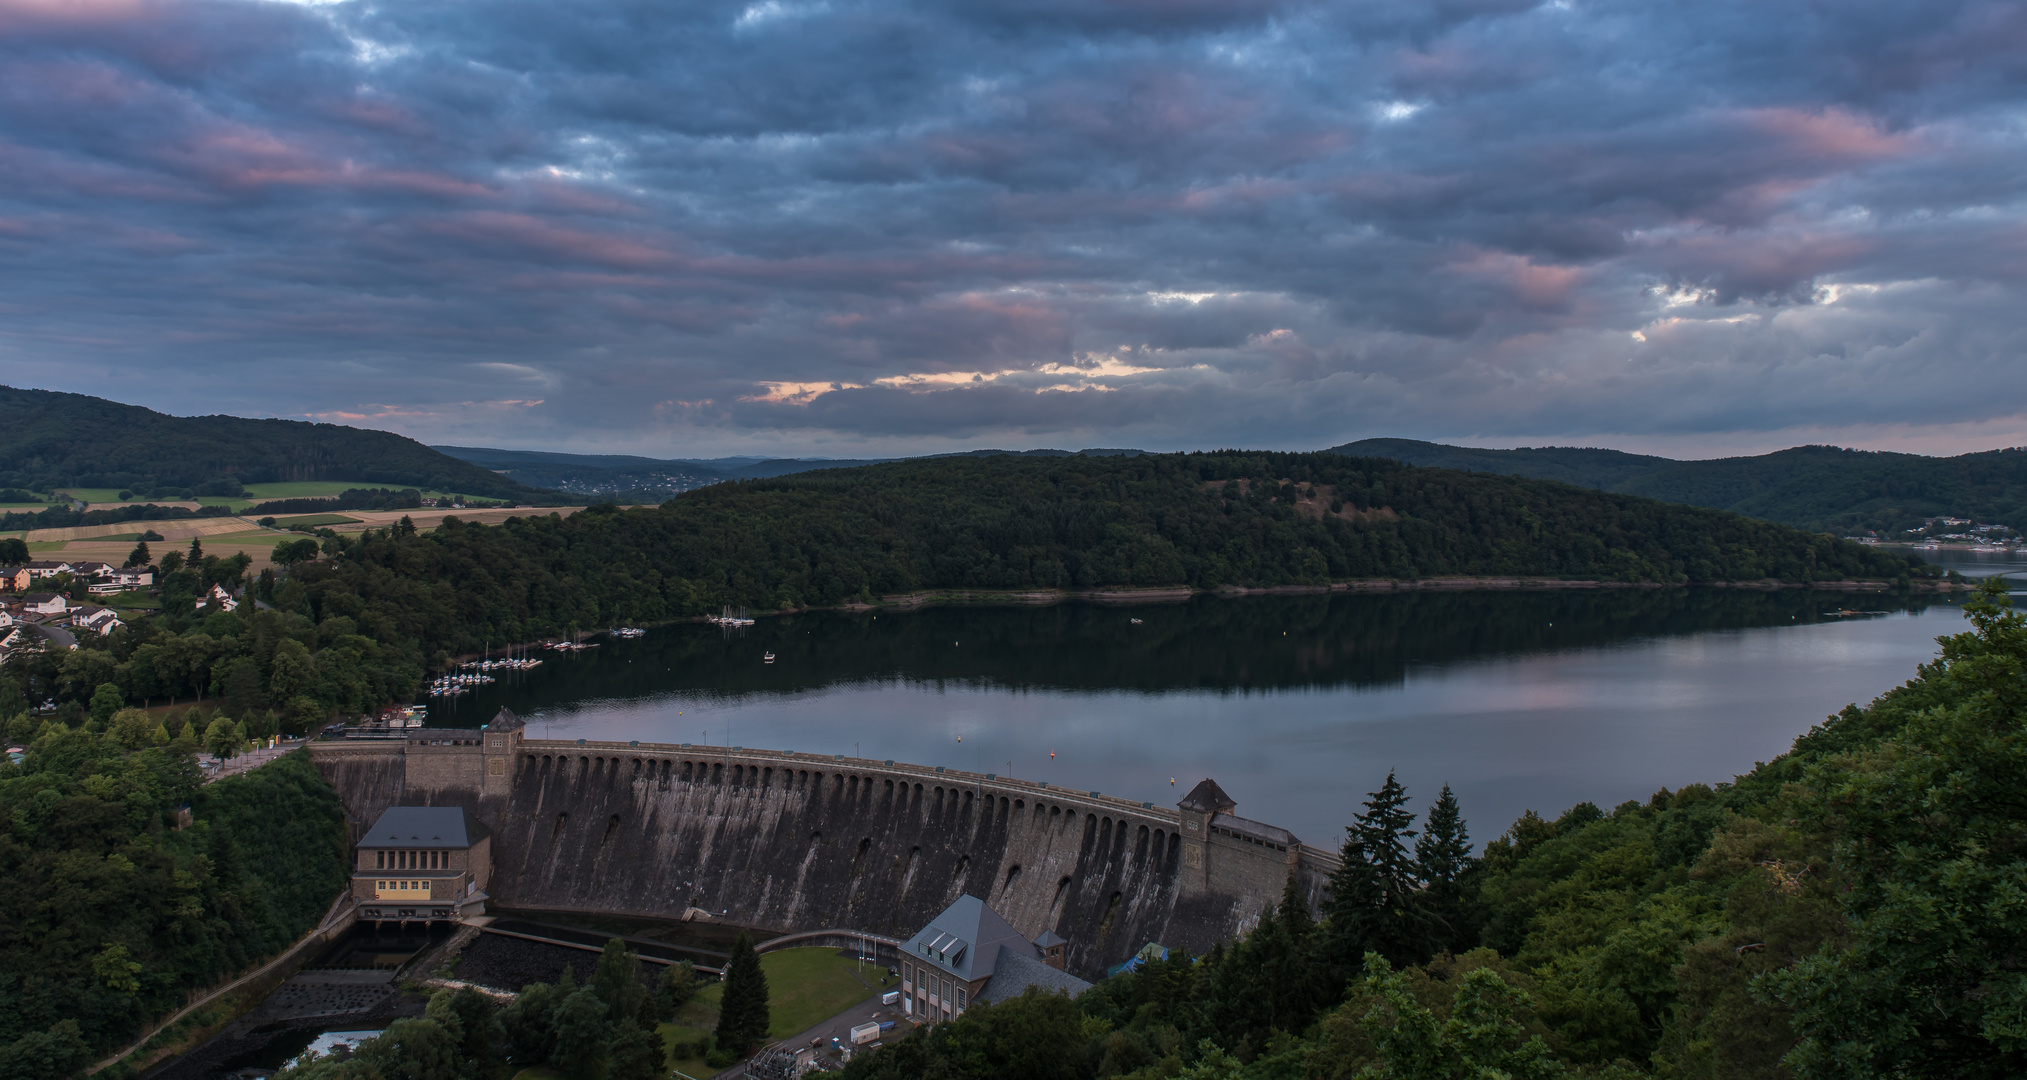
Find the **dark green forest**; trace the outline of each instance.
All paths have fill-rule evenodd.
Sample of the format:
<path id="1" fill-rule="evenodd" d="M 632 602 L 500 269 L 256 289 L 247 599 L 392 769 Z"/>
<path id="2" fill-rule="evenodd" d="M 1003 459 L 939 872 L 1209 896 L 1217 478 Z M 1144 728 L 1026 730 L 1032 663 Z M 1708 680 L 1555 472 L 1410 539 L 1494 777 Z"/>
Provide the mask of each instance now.
<path id="1" fill-rule="evenodd" d="M 1998 1080 L 2027 1074 L 2027 924 L 2020 893 L 2027 876 L 2027 626 L 1994 585 L 1968 608 L 1972 629 L 1944 640 L 1941 657 L 1865 708 L 1849 707 L 1798 739 L 1790 752 L 1725 785 L 1690 785 L 1608 810 L 1583 803 L 1550 820 L 1529 813 L 1472 859 L 1466 822 L 1446 789 L 1419 823 L 1390 775 L 1349 828 L 1320 922 L 1295 893 L 1241 941 L 1196 958 L 1176 954 L 1069 999 L 1033 993 L 922 1031 L 846 1068 L 847 1079 L 1446 1080 L 1463 1077 L 1748 1080 Z"/>
<path id="2" fill-rule="evenodd" d="M 128 488 L 145 495 L 158 488 L 195 489 L 201 494 L 237 494 L 237 485 L 281 481 L 340 480 L 468 493 L 492 498 L 526 500 L 536 493 L 512 480 L 393 433 L 327 424 L 225 416 L 175 417 L 86 395 L 0 387 L 0 486 L 46 491 L 63 486 Z"/>
<path id="3" fill-rule="evenodd" d="M 1333 449 L 1347 455 L 1387 457 L 1415 465 L 1547 479 L 1615 492 L 1730 511 L 1806 529 L 1846 533 L 1873 529 L 1885 536 L 1920 527 L 1925 518 L 1956 515 L 2027 531 L 2027 449 L 2008 449 L 1939 458 L 1910 454 L 1851 450 L 1827 446 L 1803 446 L 1752 457 L 1683 461 L 1602 449 L 1559 447 L 1490 450 L 1397 439 L 1366 439 Z"/>
<path id="4" fill-rule="evenodd" d="M 1911 576 L 1907 559 L 1733 515 L 1524 479 L 1419 469 L 1372 458 L 1231 453 L 1120 458 L 952 458 L 722 485 L 637 511 L 598 506 L 579 514 L 305 539 L 276 549 L 284 573 L 245 580 L 245 559 L 160 551 L 164 612 L 71 652 L 25 651 L 0 670 L 0 719 L 31 749 L 21 765 L 0 766 L 10 909 L 1 920 L 4 1077 L 60 1077 L 174 1005 L 180 995 L 278 948 L 318 916 L 344 876 L 341 810 L 300 758 L 199 790 L 189 752 L 403 697 L 455 651 L 563 630 L 715 611 L 720 604 L 797 608 L 925 589 L 1322 583 L 1335 578 L 1498 573 L 1656 582 Z M 1647 1077 L 2007 1076 L 2027 1052 L 2027 925 L 2018 914 L 2027 628 L 1986 596 L 1963 633 L 1910 684 L 1815 728 L 1789 754 L 1723 786 L 1693 785 L 1606 811 L 1584 803 L 1551 820 L 1528 814 L 1473 859 L 1463 809 L 1447 798 L 1422 822 L 1390 781 L 1346 832 L 1345 862 L 1320 923 L 1291 903 L 1236 944 L 1107 982 L 1077 1002 L 1037 997 L 979 1010 L 852 1065 L 861 1076 L 1442 1077 L 1465 1075 Z M 485 1054 L 446 1000 L 390 1049 L 382 1076 L 411 1075 L 405 1049 L 448 1080 Z M 586 1080 L 647 1068 L 615 996 L 579 1054 Z M 190 603 L 214 581 L 263 601 L 228 613 Z M 160 724 L 131 706 L 168 699 L 183 711 Z M 197 823 L 177 831 L 171 810 L 187 801 Z M 55 718 L 26 711 L 44 699 L 60 703 Z"/>
<path id="5" fill-rule="evenodd" d="M 1230 453 L 1101 458 L 967 457 L 908 462 L 715 486 L 645 509 L 597 508 L 481 526 L 449 520 L 427 535 L 405 526 L 277 546 L 285 574 L 244 581 L 246 562 L 173 551 L 161 558 L 163 612 L 73 653 L 26 653 L 0 672 L 0 719 L 47 700 L 81 709 L 108 685 L 123 703 L 212 701 L 251 730 L 300 730 L 333 711 L 357 713 L 412 694 L 428 670 L 481 647 L 618 624 L 685 618 L 733 605 L 770 610 L 833 606 L 922 590 L 1325 585 L 1333 580 L 1492 574 L 1668 584 L 1774 578 L 1797 583 L 1855 578 L 1904 582 L 1936 571 L 1909 558 L 1746 518 L 1517 478 L 1467 474 L 1329 454 L 1288 455 Z M 192 601 L 215 583 L 248 590 L 269 609 L 196 610 Z"/>
<path id="6" fill-rule="evenodd" d="M 68 506 L 54 506 L 42 511 L 0 512 L 0 531 L 10 531 L 123 523 L 134 521 L 161 521 L 203 517 L 230 516 L 230 506 L 220 505 L 202 506 L 194 511 L 185 507 L 144 504 L 97 510 L 77 511 Z"/>
<path id="7" fill-rule="evenodd" d="M 300 752 L 250 773 L 201 787 L 194 738 L 157 742 L 152 723 L 137 709 L 110 716 L 99 730 L 47 724 L 19 764 L 0 764 L 0 914 L 0 1077 L 42 1080 L 67 1076 L 142 1033 L 149 1022 L 183 1006 L 188 990 L 214 985 L 290 945 L 320 920 L 347 876 L 344 817 L 336 795 Z M 177 808 L 190 807 L 191 824 L 178 829 Z"/>

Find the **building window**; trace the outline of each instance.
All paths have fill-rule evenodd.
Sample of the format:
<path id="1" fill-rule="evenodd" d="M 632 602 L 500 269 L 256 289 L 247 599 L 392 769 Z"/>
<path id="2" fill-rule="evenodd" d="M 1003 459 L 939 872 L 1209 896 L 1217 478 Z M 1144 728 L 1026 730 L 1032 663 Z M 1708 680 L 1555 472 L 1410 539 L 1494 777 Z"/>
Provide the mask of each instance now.
<path id="1" fill-rule="evenodd" d="M 961 1010 L 967 1007 L 967 991 L 964 987 L 959 987 L 956 992 L 956 1000 L 957 1008 Z"/>

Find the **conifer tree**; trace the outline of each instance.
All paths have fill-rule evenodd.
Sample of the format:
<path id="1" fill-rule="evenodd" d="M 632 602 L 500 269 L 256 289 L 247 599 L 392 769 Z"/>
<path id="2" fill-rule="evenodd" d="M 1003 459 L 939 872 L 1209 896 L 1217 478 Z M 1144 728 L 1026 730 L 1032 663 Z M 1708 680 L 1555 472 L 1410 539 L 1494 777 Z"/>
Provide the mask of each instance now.
<path id="1" fill-rule="evenodd" d="M 1415 854 L 1425 880 L 1425 896 L 1431 916 L 1436 922 L 1437 948 L 1456 953 L 1474 946 L 1476 937 L 1475 916 L 1470 901 L 1468 876 L 1475 866 L 1466 825 L 1452 790 L 1446 784 L 1427 814 L 1425 830 L 1415 843 Z"/>
<path id="2" fill-rule="evenodd" d="M 1348 828 L 1340 869 L 1332 875 L 1329 936 L 1323 951 L 1334 985 L 1341 986 L 1363 969 L 1364 954 L 1372 951 L 1403 967 L 1425 961 L 1436 949 L 1436 926 L 1420 893 L 1421 870 L 1409 847 L 1414 816 L 1406 807 L 1408 794 L 1391 771 L 1379 791 L 1371 793 L 1363 811 Z"/>
<path id="3" fill-rule="evenodd" d="M 726 971 L 726 979 L 720 1006 L 720 1017 L 714 1038 L 718 1047 L 742 1056 L 764 1043 L 767 1039 L 771 1020 L 767 980 L 751 942 L 743 933 L 735 944 Z"/>
<path id="4" fill-rule="evenodd" d="M 1329 981 L 1322 976 L 1315 941 L 1315 925 L 1298 874 L 1290 873 L 1276 909 L 1271 938 L 1262 942 L 1262 955 L 1256 958 L 1258 976 L 1270 1006 L 1267 1026 L 1294 1034 L 1306 1028 L 1318 1010 L 1330 1004 Z"/>

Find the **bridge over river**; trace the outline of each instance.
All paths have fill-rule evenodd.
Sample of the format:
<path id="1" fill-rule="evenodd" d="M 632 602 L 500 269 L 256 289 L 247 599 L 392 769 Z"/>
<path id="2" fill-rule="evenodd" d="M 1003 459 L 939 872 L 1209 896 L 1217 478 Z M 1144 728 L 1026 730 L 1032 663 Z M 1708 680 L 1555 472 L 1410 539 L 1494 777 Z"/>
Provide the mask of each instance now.
<path id="1" fill-rule="evenodd" d="M 905 939 L 963 892 L 980 896 L 1031 939 L 1050 929 L 1069 941 L 1071 968 L 1093 975 L 1152 941 L 1197 952 L 1253 924 L 1294 874 L 1313 908 L 1339 859 L 1273 826 L 1245 819 L 1213 781 L 1201 782 L 1179 805 L 1167 806 L 988 774 L 886 761 L 745 748 L 525 738 L 521 720 L 505 709 L 482 729 L 413 729 L 406 738 L 311 743 L 311 758 L 339 790 L 357 832 L 391 805 L 463 805 L 494 833 L 491 895 L 503 907 L 679 919 L 694 908 L 722 921 L 786 933 L 844 927 Z"/>

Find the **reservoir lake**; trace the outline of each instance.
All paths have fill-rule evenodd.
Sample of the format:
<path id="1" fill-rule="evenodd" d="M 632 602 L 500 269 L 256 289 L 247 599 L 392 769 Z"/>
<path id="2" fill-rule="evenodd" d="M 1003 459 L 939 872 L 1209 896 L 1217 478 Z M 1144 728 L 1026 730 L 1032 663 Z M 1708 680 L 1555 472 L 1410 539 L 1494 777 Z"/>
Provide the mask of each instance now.
<path id="1" fill-rule="evenodd" d="M 431 701 L 431 726 L 477 726 L 505 705 L 528 720 L 530 736 L 769 748 L 958 767 L 1172 805 L 1202 777 L 1215 777 L 1247 817 L 1286 827 L 1307 842 L 1334 848 L 1364 799 L 1393 769 L 1422 806 L 1446 783 L 1456 791 L 1478 845 L 1497 836 L 1528 808 L 1550 817 L 1586 799 L 1604 808 L 1689 783 L 1719 783 L 1779 753 L 1825 716 L 1902 683 L 1937 652 L 1935 637 L 1964 630 L 1961 597 L 1693 588 L 1652 590 L 1482 591 L 1226 598 L 1130 605 L 1070 602 L 1044 607 L 943 607 L 907 612 L 819 612 L 764 618 L 742 631 L 680 623 L 574 655 L 544 653 L 545 665 L 459 697 Z M 2027 569 L 2016 558 L 1927 553 L 1969 576 Z"/>

